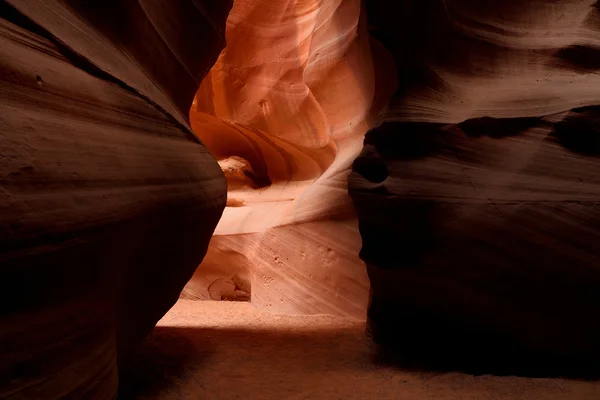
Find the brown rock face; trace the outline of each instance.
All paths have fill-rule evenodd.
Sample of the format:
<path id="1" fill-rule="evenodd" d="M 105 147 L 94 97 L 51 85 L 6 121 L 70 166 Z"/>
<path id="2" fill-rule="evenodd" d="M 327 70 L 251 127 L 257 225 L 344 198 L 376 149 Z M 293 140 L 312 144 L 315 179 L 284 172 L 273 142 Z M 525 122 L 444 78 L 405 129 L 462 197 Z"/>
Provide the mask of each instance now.
<path id="1" fill-rule="evenodd" d="M 229 4 L 221 1 L 218 7 L 200 2 L 109 1 L 97 9 L 94 2 L 43 2 L 15 1 L 1 4 L 0 41 L 2 107 L 0 132 L 0 398 L 109 399 L 116 397 L 119 370 L 134 349 L 171 305 L 205 254 L 209 240 L 225 205 L 226 183 L 218 164 L 188 128 L 187 113 L 196 89 L 223 46 L 222 30 Z"/>
<path id="2" fill-rule="evenodd" d="M 506 2 L 481 2 L 474 0 L 435 0 L 391 2 L 384 0 L 370 0 L 366 2 L 371 31 L 392 53 L 397 65 L 399 88 L 383 118 L 384 120 L 441 123 L 458 123 L 472 118 L 491 117 L 496 118 L 541 117 L 600 103 L 598 64 L 600 57 L 600 12 L 596 0 L 568 0 L 557 2 L 550 0 L 521 0 Z"/>
<path id="3" fill-rule="evenodd" d="M 585 366 L 600 360 L 600 109 L 600 3 L 593 0 L 533 0 L 507 1 L 453 0 L 327 0 L 291 1 L 109 0 L 11 0 L 0 3 L 1 108 L 0 121 L 0 398 L 109 399 L 116 397 L 119 373 L 141 340 L 178 298 L 249 301 L 256 307 L 278 313 L 366 317 L 375 340 L 400 349 L 407 356 L 476 362 L 480 365 L 528 366 L 524 353 L 545 364 Z"/>
<path id="4" fill-rule="evenodd" d="M 364 131 L 372 127 L 350 178 L 350 189 L 358 214 L 363 243 L 361 257 L 367 261 L 372 293 L 369 315 L 373 329 L 393 342 L 426 338 L 440 343 L 439 349 L 451 349 L 451 339 L 466 345 L 497 343 L 507 355 L 509 349 L 523 349 L 584 358 L 598 349 L 598 324 L 591 316 L 599 304 L 599 279 L 593 266 L 598 263 L 598 187 L 593 170 L 597 167 L 597 106 L 600 102 L 598 66 L 600 14 L 593 1 L 523 1 L 498 4 L 465 0 L 396 2 L 369 0 L 362 11 L 358 2 L 264 2 L 237 0 L 227 21 L 227 45 L 201 86 L 190 114 L 193 126 L 220 163 L 229 181 L 228 206 L 216 231 L 206 265 L 198 270 L 184 293 L 189 298 L 248 299 L 259 308 L 288 313 L 330 313 L 363 317 L 368 285 L 353 255 L 358 244 L 355 217 L 341 188 Z M 435 331 L 448 340 L 439 340 L 426 333 Z M 387 108 L 375 117 L 395 89 Z M 368 26 L 376 40 L 366 40 Z M 551 310 L 558 310 L 569 317 L 559 318 Z M 235 282 L 241 278 L 250 293 Z"/>
<path id="5" fill-rule="evenodd" d="M 600 141 L 600 88 L 597 60 L 600 55 L 600 12 L 594 1 L 563 1 L 480 2 L 464 0 L 398 2 L 394 13 L 389 2 L 374 0 L 366 3 L 374 34 L 384 42 L 397 61 L 400 86 L 380 124 L 367 133 L 362 154 L 356 159 L 348 187 L 358 213 L 363 244 L 360 256 L 366 261 L 371 285 L 369 326 L 376 340 L 400 349 L 406 355 L 422 357 L 426 354 L 446 360 L 475 361 L 480 365 L 527 366 L 526 352 L 536 363 L 576 369 L 586 364 L 597 368 L 600 351 L 600 320 L 596 318 L 600 305 Z"/>
<path id="6" fill-rule="evenodd" d="M 361 256 L 367 264 L 371 284 L 370 325 L 377 340 L 420 352 L 448 352 L 448 356 L 465 360 L 471 356 L 482 356 L 477 362 L 489 363 L 491 355 L 506 357 L 505 362 L 514 364 L 516 350 L 533 350 L 559 356 L 572 356 L 594 361 L 599 355 L 600 322 L 594 317 L 600 305 L 600 274 L 597 269 L 600 261 L 600 181 L 595 171 L 600 167 L 598 156 L 575 153 L 564 147 L 555 137 L 559 125 L 542 119 L 538 125 L 501 138 L 488 136 L 484 125 L 475 137 L 460 130 L 460 126 L 439 127 L 427 124 L 387 123 L 367 134 L 364 155 L 357 160 L 350 182 L 351 193 L 358 211 L 363 242 Z M 363 168 L 360 163 L 368 157 L 386 170 L 385 180 L 372 175 L 373 168 Z M 404 146 L 421 149 L 418 153 L 401 151 Z"/>
<path id="7" fill-rule="evenodd" d="M 358 214 L 363 243 L 361 256 L 367 262 L 372 288 L 370 319 L 375 330 L 392 338 L 405 329 L 409 338 L 429 337 L 422 332 L 439 330 L 450 339 L 461 336 L 452 332 L 471 331 L 461 342 L 484 343 L 477 336 L 492 338 L 507 348 L 521 348 L 577 357 L 598 348 L 598 324 L 590 316 L 599 304 L 599 279 L 594 267 L 598 262 L 598 183 L 595 178 L 600 78 L 598 70 L 600 15 L 595 1 L 523 1 L 498 4 L 466 0 L 396 2 L 369 0 L 362 11 L 358 2 L 264 2 L 237 0 L 227 21 L 227 46 L 201 86 L 190 114 L 193 126 L 222 165 L 229 182 L 228 205 L 216 231 L 206 267 L 198 269 L 185 295 L 198 298 L 251 298 L 252 304 L 278 313 L 330 313 L 363 317 L 368 285 L 352 255 L 358 243 L 354 216 L 341 189 L 365 129 L 371 128 L 350 179 L 350 189 Z M 398 88 L 385 110 L 375 117 L 397 84 Z M 251 294 L 234 282 L 243 275 Z M 569 317 L 558 318 L 550 310 L 560 310 Z M 376 40 L 365 40 L 368 26 Z"/>

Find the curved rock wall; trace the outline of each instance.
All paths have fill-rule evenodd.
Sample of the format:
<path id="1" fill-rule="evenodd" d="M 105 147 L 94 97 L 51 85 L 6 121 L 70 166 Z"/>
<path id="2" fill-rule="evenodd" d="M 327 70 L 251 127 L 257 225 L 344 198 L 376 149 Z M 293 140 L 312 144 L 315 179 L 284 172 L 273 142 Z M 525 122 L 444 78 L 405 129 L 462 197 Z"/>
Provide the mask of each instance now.
<path id="1" fill-rule="evenodd" d="M 535 362 L 573 369 L 596 364 L 600 353 L 600 321 L 595 317 L 600 307 L 600 182 L 598 178 L 600 147 L 600 7 L 593 1 L 540 1 L 486 2 L 461 0 L 388 2 L 374 0 L 367 3 L 373 34 L 385 43 L 397 62 L 400 85 L 380 123 L 366 134 L 364 149 L 355 162 L 348 186 L 358 213 L 363 244 L 360 256 L 367 262 L 372 294 L 368 315 L 370 329 L 377 340 L 421 357 L 426 353 L 437 358 L 477 360 L 478 365 L 490 365 L 496 357 L 511 367 L 523 362 L 522 355 L 529 352 Z"/>
<path id="2" fill-rule="evenodd" d="M 599 297 L 600 187 L 596 172 L 599 166 L 600 6 L 592 0 L 488 2 L 470 0 L 370 1 L 346 0 L 297 2 L 236 0 L 225 25 L 230 3 L 180 0 L 14 1 L 1 3 L 2 101 L 0 148 L 0 327 L 0 397 L 113 399 L 118 382 L 118 370 L 194 273 L 183 295 L 190 298 L 248 300 L 260 308 L 287 313 L 326 313 L 363 318 L 370 298 L 369 326 L 378 341 L 458 357 L 500 355 L 507 359 L 521 349 L 589 362 L 600 354 Z"/>
<path id="3" fill-rule="evenodd" d="M 226 183 L 219 165 L 188 128 L 187 113 L 197 87 L 223 47 L 223 30 L 228 4 L 221 2 L 219 7 L 189 1 L 159 2 L 143 1 L 106 1 L 100 10 L 95 2 L 18 1 L 1 4 L 0 41 L 2 108 L 0 130 L 0 398 L 71 399 L 115 399 L 119 370 L 152 327 L 172 305 L 202 259 L 226 201 Z M 196 39 L 206 40 L 206 46 L 198 48 Z"/>
<path id="4" fill-rule="evenodd" d="M 393 91 L 395 83 L 393 61 L 381 45 L 370 40 L 361 11 L 361 0 L 309 1 L 305 2 L 236 0 L 228 18 L 226 33 L 227 45 L 198 91 L 190 116 L 193 128 L 223 167 L 229 184 L 228 205 L 216 230 L 209 258 L 221 266 L 221 275 L 213 268 L 200 267 L 184 295 L 193 298 L 210 298 L 208 288 L 213 282 L 230 281 L 240 268 L 221 258 L 224 252 L 233 253 L 244 259 L 254 305 L 276 312 L 295 313 L 330 313 L 364 318 L 368 295 L 368 280 L 362 263 L 355 255 L 360 243 L 356 220 L 347 192 L 346 180 L 352 162 L 360 151 L 364 134 Z"/>
<path id="5" fill-rule="evenodd" d="M 382 119 L 386 120 L 440 123 L 459 123 L 470 118 L 491 117 L 495 118 L 540 117 L 567 111 L 572 108 L 600 104 L 599 84 L 600 13 L 596 0 L 570 0 L 558 2 L 550 0 L 525 0 L 505 2 L 481 2 L 473 0 L 435 0 L 391 2 L 383 0 L 368 0 L 366 4 L 373 35 L 382 41 L 394 56 L 398 69 L 400 88 Z"/>
<path id="6" fill-rule="evenodd" d="M 391 179 L 404 179 L 391 161 L 430 157 L 441 133 L 471 137 L 469 159 L 428 167 L 413 180 L 415 194 L 425 181 L 427 196 L 444 198 L 447 194 L 471 205 L 473 195 L 495 204 L 498 198 L 536 202 L 569 181 L 568 197 L 556 201 L 592 201 L 596 195 L 594 182 L 577 183 L 576 161 L 566 147 L 561 157 L 569 174 L 545 168 L 528 176 L 532 157 L 546 157 L 548 140 L 559 144 L 576 133 L 557 136 L 553 124 L 563 119 L 567 110 L 599 103 L 598 44 L 599 12 L 593 1 L 521 1 L 498 4 L 473 1 L 367 1 L 362 11 L 358 2 L 268 2 L 236 0 L 227 24 L 227 46 L 199 90 L 190 114 L 193 126 L 219 161 L 229 181 L 228 206 L 216 232 L 206 265 L 199 268 L 183 295 L 189 298 L 246 300 L 277 313 L 330 313 L 364 317 L 369 285 L 355 254 L 359 241 L 355 218 L 343 190 L 348 168 L 367 128 L 384 123 L 368 133 L 362 155 L 356 160 L 350 186 L 360 218 L 364 259 L 368 261 L 371 280 L 382 279 L 402 286 L 378 290 L 393 298 L 403 290 L 402 278 L 376 277 L 379 261 L 369 261 L 371 256 L 385 264 L 401 262 L 398 247 L 410 252 L 426 252 L 431 228 L 418 210 L 407 211 L 397 220 L 392 217 L 400 205 L 388 209 L 376 200 L 398 195 Z M 534 194 L 507 194 L 517 178 L 539 188 Z M 454 170 L 465 171 L 462 180 L 445 184 L 437 174 L 452 175 Z M 535 245 L 523 242 L 520 251 L 536 253 Z M 581 250 L 592 254 L 583 268 L 596 262 L 594 249 Z M 593 226 L 597 213 L 592 206 L 586 217 Z M 492 189 L 476 187 L 481 183 L 493 182 Z M 242 276 L 246 291 L 234 282 Z M 417 256 L 407 256 L 411 264 L 420 262 Z M 411 226 L 400 234 L 393 232 L 403 226 Z M 525 134 L 517 143 L 510 137 Z M 367 30 L 375 39 L 365 40 Z M 564 174 L 564 182 L 552 177 Z M 582 124 L 595 124 L 593 118 Z"/>

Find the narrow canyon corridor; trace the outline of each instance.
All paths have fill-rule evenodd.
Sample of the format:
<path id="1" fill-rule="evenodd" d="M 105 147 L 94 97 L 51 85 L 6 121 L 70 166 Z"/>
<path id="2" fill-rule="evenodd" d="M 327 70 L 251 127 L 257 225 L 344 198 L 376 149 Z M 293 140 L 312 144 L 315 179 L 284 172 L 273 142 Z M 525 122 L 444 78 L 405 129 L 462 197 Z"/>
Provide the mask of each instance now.
<path id="1" fill-rule="evenodd" d="M 0 0 L 0 399 L 147 400 L 196 399 L 401 399 L 588 400 L 600 398 L 600 0 L 517 0 L 498 2 L 457 0 Z"/>

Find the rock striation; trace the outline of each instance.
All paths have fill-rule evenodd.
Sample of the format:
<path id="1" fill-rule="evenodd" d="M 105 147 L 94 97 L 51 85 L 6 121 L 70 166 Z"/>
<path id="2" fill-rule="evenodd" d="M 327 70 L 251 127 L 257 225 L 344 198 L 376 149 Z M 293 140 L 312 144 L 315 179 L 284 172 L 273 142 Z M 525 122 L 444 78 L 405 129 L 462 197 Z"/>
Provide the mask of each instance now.
<path id="1" fill-rule="evenodd" d="M 370 40 L 360 0 L 308 1 L 304 2 L 236 0 L 227 21 L 226 35 L 227 45 L 199 89 L 190 113 L 192 127 L 222 166 L 228 181 L 228 205 L 216 230 L 209 255 L 223 272 L 219 275 L 215 268 L 199 269 L 184 294 L 193 298 L 210 298 L 207 287 L 218 280 L 230 282 L 241 266 L 231 265 L 225 254 L 235 254 L 242 262 L 252 290 L 251 301 L 255 306 L 275 312 L 304 314 L 325 313 L 363 318 L 368 300 L 368 280 L 362 263 L 356 256 L 360 241 L 356 219 L 347 191 L 347 178 L 353 161 L 360 151 L 364 134 L 394 90 L 395 72 L 391 58 L 378 42 Z"/>
<path id="2" fill-rule="evenodd" d="M 224 45 L 223 30 L 229 4 L 192 1 L 161 2 L 140 0 L 102 2 L 60 1 L 10 1 L 1 3 L 0 40 L 1 77 L 0 150 L 0 397 L 4 399 L 115 399 L 119 372 L 139 343 L 172 305 L 202 259 L 226 202 L 226 182 L 219 165 L 190 130 L 187 113 L 197 87 Z"/>
<path id="3" fill-rule="evenodd" d="M 0 398 L 110 399 L 116 397 L 119 374 L 140 342 L 178 298 L 249 301 L 256 307 L 275 313 L 368 317 L 368 329 L 377 341 L 412 355 L 520 363 L 527 352 L 533 360 L 570 365 L 597 364 L 600 346 L 600 198 L 600 2 L 592 0 L 484 2 L 477 0 L 346 0 L 270 1 L 130 0 L 86 1 L 11 0 L 0 3 L 1 103 L 0 140 Z"/>
<path id="4" fill-rule="evenodd" d="M 395 57 L 400 85 L 377 125 L 366 134 L 363 151 L 354 164 L 348 187 L 358 213 L 362 244 L 361 257 L 366 262 L 372 289 L 368 314 L 370 331 L 378 341 L 408 353 L 461 360 L 469 358 L 488 365 L 493 358 L 507 365 L 523 363 L 522 354 L 531 354 L 530 360 L 570 367 L 596 366 L 600 352 L 600 321 L 593 317 L 600 309 L 600 157 L 600 64 L 600 9 L 595 1 L 524 1 L 487 3 L 465 0 L 388 2 L 373 0 L 366 3 L 373 35 L 380 39 Z"/>

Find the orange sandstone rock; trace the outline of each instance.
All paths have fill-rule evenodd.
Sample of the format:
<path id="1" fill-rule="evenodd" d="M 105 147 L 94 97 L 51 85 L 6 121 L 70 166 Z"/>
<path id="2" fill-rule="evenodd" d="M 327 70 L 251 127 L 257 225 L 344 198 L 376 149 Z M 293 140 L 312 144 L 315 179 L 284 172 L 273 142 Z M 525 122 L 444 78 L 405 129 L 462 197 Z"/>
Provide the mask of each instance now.
<path id="1" fill-rule="evenodd" d="M 237 0 L 227 20 L 226 39 L 228 44 L 198 90 L 190 115 L 193 128 L 222 166 L 228 180 L 228 206 L 215 232 L 209 256 L 216 265 L 223 251 L 238 253 L 246 259 L 252 287 L 252 304 L 278 312 L 303 313 L 330 313 L 364 318 L 368 294 L 368 282 L 360 261 L 355 255 L 360 244 L 356 221 L 346 189 L 346 179 L 352 162 L 360 150 L 364 134 L 394 89 L 395 77 L 392 60 L 382 47 L 369 38 L 360 0 L 311 1 L 305 2 Z M 190 284 L 206 294 L 209 281 L 202 283 L 203 265 Z M 229 276 L 229 260 L 222 258 L 223 280 Z M 377 72 L 373 60 L 380 64 Z"/>

